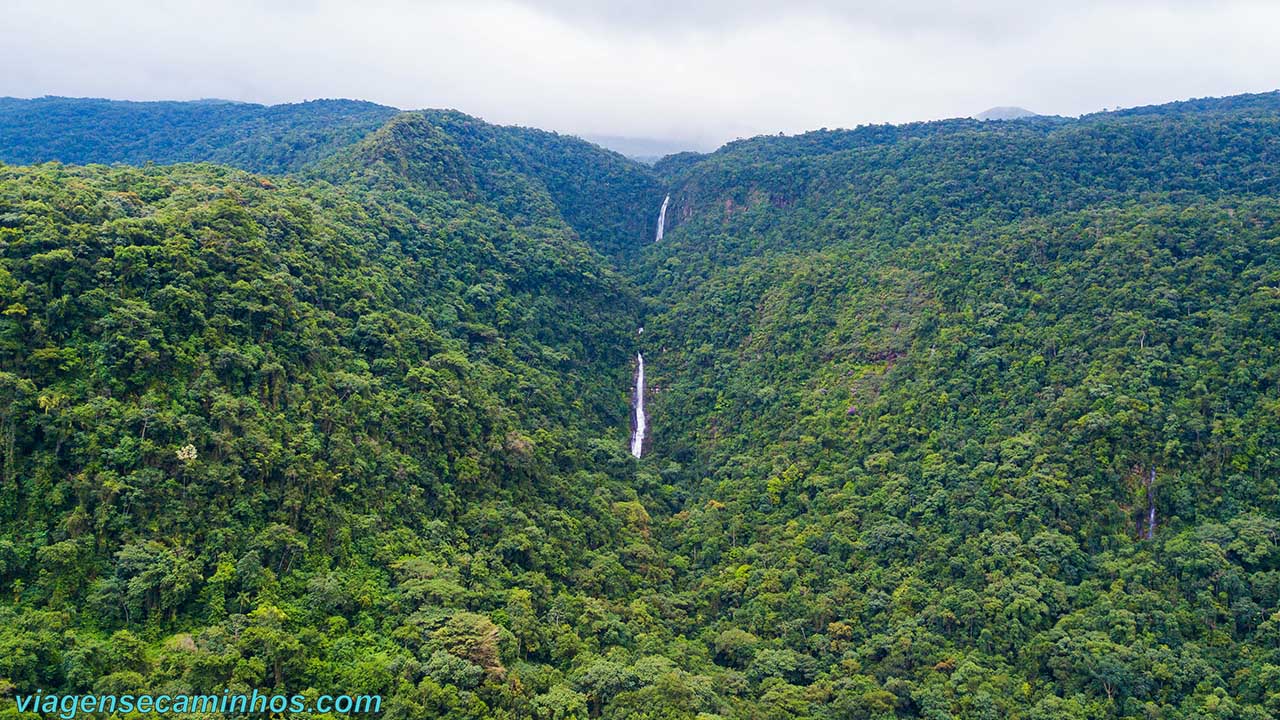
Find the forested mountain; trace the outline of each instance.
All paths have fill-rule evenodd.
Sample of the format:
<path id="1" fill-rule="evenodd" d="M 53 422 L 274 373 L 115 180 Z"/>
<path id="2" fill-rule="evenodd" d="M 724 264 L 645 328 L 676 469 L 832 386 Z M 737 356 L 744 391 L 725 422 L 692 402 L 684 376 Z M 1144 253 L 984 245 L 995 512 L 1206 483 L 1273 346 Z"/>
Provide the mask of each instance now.
<path id="1" fill-rule="evenodd" d="M 393 108 L 351 100 L 327 100 L 272 106 L 221 101 L 181 102 L 133 102 L 47 97 L 30 100 L 0 97 L 0 162 L 23 164 L 54 160 L 73 164 L 213 161 L 260 172 L 281 172 L 297 170 L 363 138 L 399 111 Z"/>
<path id="2" fill-rule="evenodd" d="M 429 119 L 434 137 L 412 152 L 446 149 L 454 154 L 452 167 L 424 167 L 425 176 L 412 179 L 429 185 L 445 182 L 472 182 L 491 204 L 511 214 L 542 215 L 547 209 L 533 206 L 550 198 L 560 214 L 587 242 L 612 257 L 621 257 L 639 248 L 633 239 L 653 232 L 656 216 L 647 210 L 662 195 L 656 178 L 647 167 L 573 137 L 529 128 L 493 126 L 456 111 L 431 111 L 402 115 L 394 108 L 351 100 L 324 100 L 273 106 L 217 101 L 185 102 L 131 102 L 50 97 L 29 100 L 0 97 L 0 163 L 25 164 L 55 161 L 71 164 L 215 162 L 265 174 L 333 168 L 335 159 L 351 155 L 362 140 L 367 150 L 375 130 L 383 137 L 393 132 L 414 131 L 405 121 L 422 114 Z"/>
<path id="3" fill-rule="evenodd" d="M 0 591 L 0 691 L 215 691 L 225 687 L 384 694 L 388 718 L 1280 718 L 1280 322 L 1280 95 L 1200 100 L 1071 119 L 960 120 L 756 138 L 646 166 L 554 132 L 492 126 L 452 110 L 385 115 L 361 130 L 369 105 L 302 153 L 274 152 L 271 138 L 313 131 L 286 121 L 246 145 L 214 131 L 198 149 L 170 143 L 172 129 L 66 138 L 31 109 L 0 105 L 0 127 L 33 126 L 23 144 L 0 142 L 5 159 L 60 158 L 69 165 L 0 166 Z M 628 391 L 638 348 L 649 370 L 652 447 L 639 462 L 627 455 Z M 199 126 L 217 126 L 226 106 L 182 107 Z M 185 159 L 224 163 L 104 167 L 73 163 Z M 671 194 L 664 239 L 653 243 L 658 206 Z M 84 100 L 82 123 L 104 108 Z"/>

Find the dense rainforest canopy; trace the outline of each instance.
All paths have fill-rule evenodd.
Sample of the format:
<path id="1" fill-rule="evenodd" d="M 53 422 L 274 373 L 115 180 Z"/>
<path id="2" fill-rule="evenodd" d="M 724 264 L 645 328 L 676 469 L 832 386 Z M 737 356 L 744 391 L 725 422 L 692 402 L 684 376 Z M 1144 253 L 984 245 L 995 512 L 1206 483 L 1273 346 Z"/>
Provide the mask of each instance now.
<path id="1" fill-rule="evenodd" d="M 386 718 L 705 720 L 915 718 L 1280 718 L 1280 94 L 1184 102 L 1069 119 L 960 120 L 756 138 L 646 166 L 568 136 L 488 124 L 455 111 L 410 112 L 342 100 L 273 107 L 220 103 L 121 103 L 64 99 L 0 100 L 0 186 L 0 697 L 0 717 L 22 717 L 7 698 L 22 692 L 218 692 L 224 688 L 383 694 Z M 639 461 L 626 452 L 635 351 L 645 352 L 652 444 Z M 653 243 L 658 209 L 670 194 L 664 239 Z"/>

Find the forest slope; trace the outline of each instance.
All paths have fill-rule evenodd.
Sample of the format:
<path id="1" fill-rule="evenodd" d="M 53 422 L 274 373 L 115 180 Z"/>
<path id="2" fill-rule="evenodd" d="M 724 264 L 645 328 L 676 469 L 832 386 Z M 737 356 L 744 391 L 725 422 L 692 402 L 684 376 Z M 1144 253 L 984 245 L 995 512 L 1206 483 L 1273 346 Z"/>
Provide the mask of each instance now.
<path id="1" fill-rule="evenodd" d="M 3 395 L 0 575 L 6 586 L 0 664 L 6 688 L 112 692 L 223 687 L 341 688 L 386 695 L 390 717 L 423 717 L 457 702 L 507 717 L 563 683 L 527 670 L 528 689 L 514 693 L 506 684 L 509 663 L 553 657 L 552 637 L 574 654 L 594 646 L 574 630 L 663 575 L 647 545 L 625 449 L 629 346 L 638 318 L 620 279 L 554 215 L 517 225 L 496 210 L 455 193 L 391 177 L 421 178 L 417 154 L 359 187 L 270 178 L 212 165 L 130 167 L 0 167 L 0 391 Z M 549 638 L 535 619 L 553 602 L 565 613 Z"/>
<path id="2" fill-rule="evenodd" d="M 636 272 L 656 311 L 646 320 L 645 349 L 653 385 L 654 451 L 647 472 L 677 490 L 669 496 L 671 563 L 688 568 L 682 598 L 707 622 L 718 661 L 739 668 L 765 692 L 797 699 L 799 716 L 872 717 L 1270 717 L 1278 698 L 1263 679 L 1277 667 L 1280 477 L 1276 304 L 1279 283 L 1276 168 L 1280 158 L 1280 103 L 1273 94 L 1069 120 L 1044 118 L 997 124 L 960 121 L 749 140 L 704 157 L 675 157 L 658 166 L 671 182 L 673 223 L 662 243 L 648 248 Z"/>

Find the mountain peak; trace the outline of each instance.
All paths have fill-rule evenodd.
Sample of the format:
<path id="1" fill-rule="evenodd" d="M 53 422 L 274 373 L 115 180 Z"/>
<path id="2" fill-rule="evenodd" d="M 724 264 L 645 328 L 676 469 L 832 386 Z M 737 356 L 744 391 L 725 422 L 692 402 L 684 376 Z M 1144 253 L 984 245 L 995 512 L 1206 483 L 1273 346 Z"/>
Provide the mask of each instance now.
<path id="1" fill-rule="evenodd" d="M 985 121 L 990 120 L 1011 120 L 1039 116 L 1039 114 L 1020 107 L 1012 106 L 997 106 L 988 109 L 974 116 L 976 119 Z"/>
<path id="2" fill-rule="evenodd" d="M 461 150 L 446 134 L 436 127 L 421 113 L 406 112 L 393 117 L 383 126 L 349 148 L 322 162 L 318 167 L 321 173 L 337 181 L 363 175 L 372 184 L 392 184 L 413 183 L 443 191 L 455 197 L 472 198 L 478 190 L 470 164 Z"/>

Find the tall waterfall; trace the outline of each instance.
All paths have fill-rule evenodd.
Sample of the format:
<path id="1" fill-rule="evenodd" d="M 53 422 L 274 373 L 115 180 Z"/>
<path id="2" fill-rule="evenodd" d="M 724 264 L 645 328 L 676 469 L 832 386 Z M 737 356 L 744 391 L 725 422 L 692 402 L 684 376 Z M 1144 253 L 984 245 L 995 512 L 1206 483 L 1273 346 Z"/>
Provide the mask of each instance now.
<path id="1" fill-rule="evenodd" d="M 647 420 L 645 412 L 645 372 L 643 355 L 637 352 L 637 361 L 638 365 L 635 382 L 634 423 L 634 429 L 631 442 L 631 454 L 637 458 L 641 457 L 647 429 Z"/>
<path id="2" fill-rule="evenodd" d="M 637 352 L 637 368 L 634 392 L 634 428 L 631 440 L 630 452 L 636 458 L 642 457 L 647 430 L 647 419 L 645 409 L 645 372 L 643 355 Z M 665 223 L 665 218 L 671 196 L 667 194 L 664 198 L 658 218 L 655 242 L 661 241 L 664 235 Z M 641 335 L 645 329 L 641 327 L 638 331 Z"/>
<path id="3" fill-rule="evenodd" d="M 664 237 L 665 218 L 670 198 L 669 194 L 665 196 L 665 197 L 661 207 L 657 224 L 657 228 L 655 242 L 660 242 Z"/>

